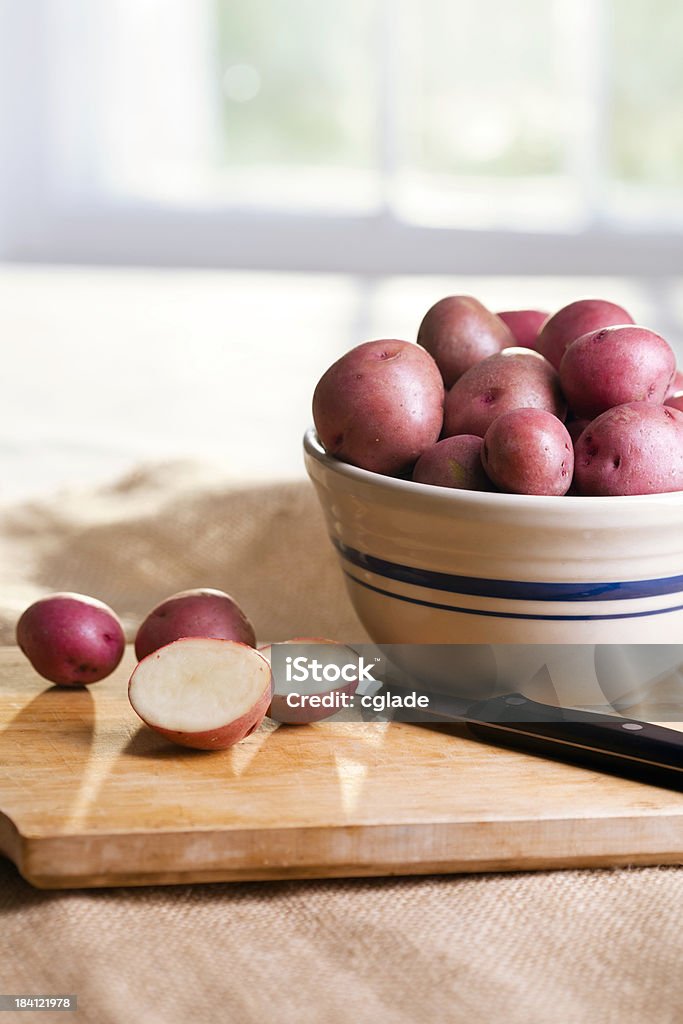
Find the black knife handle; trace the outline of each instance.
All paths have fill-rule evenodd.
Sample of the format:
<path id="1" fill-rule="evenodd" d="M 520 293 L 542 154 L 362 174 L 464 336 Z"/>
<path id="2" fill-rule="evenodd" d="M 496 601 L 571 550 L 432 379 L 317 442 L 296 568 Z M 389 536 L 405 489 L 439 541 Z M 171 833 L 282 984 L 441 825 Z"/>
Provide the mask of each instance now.
<path id="1" fill-rule="evenodd" d="M 668 785 L 679 783 L 683 787 L 683 733 L 645 722 L 592 712 L 561 708 L 532 701 L 521 694 L 508 694 L 470 705 L 465 718 L 473 734 L 491 741 L 521 748 L 544 755 L 634 775 L 650 776 L 653 781 L 663 781 Z"/>

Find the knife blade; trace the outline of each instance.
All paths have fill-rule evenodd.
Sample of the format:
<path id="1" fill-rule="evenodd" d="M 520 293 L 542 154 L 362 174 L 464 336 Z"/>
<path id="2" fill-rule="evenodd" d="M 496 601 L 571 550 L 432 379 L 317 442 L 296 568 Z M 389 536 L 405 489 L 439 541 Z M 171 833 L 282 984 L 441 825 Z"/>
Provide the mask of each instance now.
<path id="1" fill-rule="evenodd" d="M 530 753 L 565 761 L 675 789 L 683 789 L 683 732 L 651 723 L 616 715 L 544 704 L 526 697 L 523 693 L 512 692 L 474 702 L 447 694 L 430 692 L 420 687 L 418 692 L 429 699 L 429 706 L 420 716 L 422 722 L 434 725 L 465 724 L 476 737 L 492 743 L 522 749 Z M 382 685 L 378 693 L 405 693 L 414 691 L 393 682 Z"/>

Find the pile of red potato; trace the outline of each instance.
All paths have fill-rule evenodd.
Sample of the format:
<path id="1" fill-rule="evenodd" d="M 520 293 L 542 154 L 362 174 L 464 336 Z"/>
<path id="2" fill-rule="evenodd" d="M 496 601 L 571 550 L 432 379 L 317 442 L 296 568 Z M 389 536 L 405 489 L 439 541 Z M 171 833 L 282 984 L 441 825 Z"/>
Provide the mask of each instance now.
<path id="1" fill-rule="evenodd" d="M 383 475 L 409 477 L 418 483 L 470 490 L 561 496 L 569 493 L 587 496 L 637 495 L 683 490 L 683 382 L 671 346 L 656 332 L 637 325 L 622 307 L 603 300 L 577 300 L 550 316 L 534 309 L 493 313 L 469 295 L 442 298 L 424 315 L 415 343 L 383 339 L 359 345 L 335 362 L 320 379 L 313 397 L 313 416 L 320 441 L 328 453 L 345 462 Z"/>
<path id="2" fill-rule="evenodd" d="M 244 739 L 260 725 L 266 715 L 286 724 L 304 724 L 324 718 L 336 712 L 315 697 L 304 707 L 290 707 L 285 697 L 273 693 L 269 646 L 256 650 L 254 628 L 238 604 L 227 594 L 217 590 L 201 589 L 177 593 L 151 610 L 138 629 L 134 642 L 138 663 L 129 680 L 128 694 L 132 707 L 145 724 L 165 738 L 183 746 L 206 750 L 222 750 Z M 126 646 L 122 624 L 113 610 L 99 600 L 75 593 L 55 593 L 36 601 L 20 616 L 16 632 L 17 644 L 40 675 L 61 687 L 79 687 L 98 682 L 112 673 L 121 661 Z M 301 638 L 290 643 L 333 644 L 325 640 Z M 343 645 L 334 643 L 347 661 L 351 652 Z M 345 687 L 350 694 L 355 690 L 355 681 Z M 325 685 L 320 695 L 331 689 Z"/>
<path id="3" fill-rule="evenodd" d="M 529 310 L 493 314 L 473 298 L 458 296 L 440 300 L 424 316 L 416 343 L 383 339 L 360 345 L 339 359 L 322 377 L 315 390 L 312 413 L 324 449 L 341 460 L 377 473 L 408 477 L 420 483 L 454 488 L 550 495 L 631 495 L 683 490 L 683 384 L 670 345 L 655 332 L 635 325 L 626 311 L 610 302 L 581 299 L 552 316 Z M 175 743 L 208 751 L 230 747 L 253 732 L 266 716 L 297 725 L 320 719 L 336 711 L 312 702 L 303 712 L 274 692 L 269 648 L 255 649 L 254 629 L 232 597 L 216 590 L 193 590 L 174 595 L 153 609 L 140 625 L 134 642 L 138 663 L 129 680 L 131 707 L 150 728 Z M 120 620 L 108 605 L 83 595 L 58 592 L 33 603 L 17 624 L 17 643 L 39 674 L 63 688 L 93 684 L 112 673 L 122 659 L 126 640 Z M 337 644 L 341 661 L 349 661 L 350 649 Z M 299 643 L 331 643 L 300 638 Z"/>

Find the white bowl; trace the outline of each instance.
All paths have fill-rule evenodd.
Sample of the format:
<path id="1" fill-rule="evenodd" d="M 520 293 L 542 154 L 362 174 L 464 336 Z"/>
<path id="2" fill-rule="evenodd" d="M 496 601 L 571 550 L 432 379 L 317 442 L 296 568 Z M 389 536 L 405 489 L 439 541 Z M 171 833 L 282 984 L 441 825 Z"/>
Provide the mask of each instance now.
<path id="1" fill-rule="evenodd" d="M 476 492 L 436 487 L 383 476 L 341 462 L 326 454 L 312 428 L 304 438 L 306 468 L 316 489 L 355 610 L 372 640 L 384 644 L 414 643 L 519 645 L 678 644 L 683 640 L 683 493 L 601 498 L 534 496 Z"/>

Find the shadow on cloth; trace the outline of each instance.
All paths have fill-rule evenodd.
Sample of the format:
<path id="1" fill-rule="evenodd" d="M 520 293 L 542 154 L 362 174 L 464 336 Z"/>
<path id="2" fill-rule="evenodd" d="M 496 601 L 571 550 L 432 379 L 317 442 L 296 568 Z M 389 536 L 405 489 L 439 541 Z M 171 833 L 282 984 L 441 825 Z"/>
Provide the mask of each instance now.
<path id="1" fill-rule="evenodd" d="M 0 642 L 12 644 L 15 619 L 30 600 L 55 589 L 88 593 L 109 603 L 124 619 L 129 637 L 149 609 L 165 596 L 182 589 L 202 586 L 228 590 L 245 609 L 261 639 L 278 640 L 304 634 L 359 641 L 366 637 L 351 607 L 312 487 L 307 481 L 266 484 L 245 484 L 217 478 L 216 472 L 200 465 L 182 462 L 140 469 L 112 485 L 80 493 L 69 492 L 49 501 L 32 502 L 3 511 L 0 517 Z"/>

